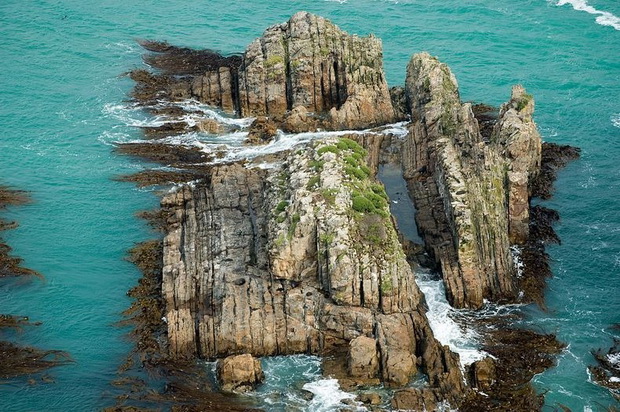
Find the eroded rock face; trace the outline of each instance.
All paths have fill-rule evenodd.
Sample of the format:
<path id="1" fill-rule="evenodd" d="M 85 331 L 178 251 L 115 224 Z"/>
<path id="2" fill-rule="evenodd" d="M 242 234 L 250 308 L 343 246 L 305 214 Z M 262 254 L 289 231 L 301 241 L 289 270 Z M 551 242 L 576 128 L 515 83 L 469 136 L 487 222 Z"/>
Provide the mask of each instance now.
<path id="1" fill-rule="evenodd" d="M 534 109 L 534 101 L 531 95 L 527 94 L 523 86 L 513 86 L 511 100 L 501 107 L 498 121 L 493 132 L 492 139 L 504 149 L 503 153 L 507 160 L 509 235 L 512 244 L 524 244 L 529 236 L 529 199 L 531 195 L 530 183 L 537 177 L 541 167 L 542 140 L 532 117 Z"/>
<path id="2" fill-rule="evenodd" d="M 372 378 L 378 375 L 379 370 L 379 366 L 377 350 L 377 343 L 375 339 L 364 336 L 360 336 L 350 341 L 349 346 L 349 362 L 348 366 L 350 375 L 354 377 L 359 377 Z"/>
<path id="3" fill-rule="evenodd" d="M 484 142 L 470 104 L 461 103 L 456 80 L 448 67 L 426 53 L 413 55 L 408 67 L 406 89 L 411 108 L 412 122 L 410 134 L 403 146 L 403 168 L 418 212 L 416 220 L 428 250 L 440 267 L 450 302 L 456 307 L 480 308 L 485 299 L 493 301 L 513 301 L 517 296 L 516 273 L 510 252 L 511 238 L 516 242 L 527 234 L 529 196 L 528 183 L 540 165 L 540 137 L 531 118 L 533 103 L 522 88 L 516 87 L 510 102 L 502 108 L 499 121 L 490 142 Z"/>
<path id="4" fill-rule="evenodd" d="M 298 12 L 286 23 L 269 28 L 247 48 L 239 74 L 240 113 L 244 116 L 259 115 L 279 115 L 300 105 L 313 113 L 329 113 L 329 125 L 334 129 L 359 128 L 386 123 L 395 119 L 382 66 L 382 48 L 380 40 L 372 36 L 364 38 L 348 35 L 326 19 L 306 12 Z"/>
<path id="5" fill-rule="evenodd" d="M 192 51 L 170 46 L 153 48 L 146 44 L 147 49 L 164 54 L 148 57 L 147 61 L 155 67 L 166 69 L 189 66 L 192 70 L 181 70 L 182 76 L 154 75 L 144 71 L 134 71 L 131 77 L 139 83 L 133 95 L 142 100 L 164 98 L 175 100 L 193 98 L 202 102 L 245 117 L 261 116 L 282 119 L 288 116 L 290 111 L 303 109 L 321 117 L 315 124 L 305 123 L 304 128 L 314 130 L 318 127 L 335 130 L 366 128 L 392 122 L 396 119 L 382 65 L 382 41 L 374 36 L 362 37 L 348 34 L 326 19 L 306 12 L 297 12 L 288 22 L 270 27 L 257 39 L 248 46 L 243 56 L 222 57 L 210 51 Z M 293 113 L 288 125 L 298 129 L 301 123 L 297 119 L 304 113 Z"/>
<path id="6" fill-rule="evenodd" d="M 184 186 L 164 198 L 162 204 L 169 217 L 164 246 L 163 290 L 166 302 L 170 351 L 176 357 L 216 358 L 235 353 L 247 353 L 257 356 L 302 353 L 321 354 L 340 347 L 375 347 L 376 355 L 364 358 L 389 386 L 403 386 L 418 370 L 429 375 L 429 389 L 440 399 L 456 400 L 465 389 L 457 356 L 437 342 L 427 321 L 421 294 L 389 217 L 388 206 L 382 186 L 369 178 L 369 171 L 361 156 L 366 154 L 359 145 L 347 139 L 326 141 L 289 155 L 281 169 L 248 169 L 239 164 L 215 166 L 203 183 Z"/>
<path id="7" fill-rule="evenodd" d="M 250 126 L 247 139 L 246 144 L 258 145 L 267 143 L 273 139 L 277 133 L 277 127 L 275 123 L 271 120 L 263 116 L 259 116 L 254 120 Z"/>
<path id="8" fill-rule="evenodd" d="M 239 393 L 246 392 L 253 389 L 257 384 L 263 381 L 264 377 L 261 365 L 260 360 L 256 359 L 249 354 L 230 356 L 226 358 L 219 360 L 217 364 L 217 375 L 222 391 L 227 392 L 234 392 Z"/>

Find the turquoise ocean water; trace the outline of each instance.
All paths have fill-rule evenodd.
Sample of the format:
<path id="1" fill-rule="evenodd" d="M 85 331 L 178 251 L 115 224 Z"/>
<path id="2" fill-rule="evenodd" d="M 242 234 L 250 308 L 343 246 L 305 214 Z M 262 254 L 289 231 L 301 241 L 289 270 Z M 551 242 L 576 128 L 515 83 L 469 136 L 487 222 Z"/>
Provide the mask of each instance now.
<path id="1" fill-rule="evenodd" d="M 0 411 L 41 411 L 96 410 L 112 404 L 110 380 L 132 345 L 125 337 L 127 330 L 113 326 L 129 303 L 125 293 L 138 279 L 137 269 L 122 259 L 127 248 L 153 234 L 133 214 L 157 205 L 154 194 L 110 179 L 116 175 L 140 170 L 142 162 L 111 154 L 112 141 L 138 138 L 140 132 L 119 120 L 110 108 L 123 104 L 132 83 L 118 74 L 143 65 L 135 38 L 166 40 L 177 45 L 216 49 L 224 53 L 239 52 L 269 25 L 284 21 L 297 10 L 306 10 L 326 16 L 347 31 L 364 35 L 371 32 L 383 39 L 386 71 L 390 86 L 403 83 L 407 61 L 412 53 L 425 50 L 447 62 L 458 77 L 463 99 L 499 104 L 508 98 L 511 84 L 522 83 L 537 98 L 536 120 L 545 140 L 582 147 L 582 159 L 561 172 L 555 197 L 545 204 L 561 211 L 562 221 L 556 228 L 564 243 L 550 248 L 555 276 L 550 282 L 547 297 L 549 312 L 526 308 L 532 324 L 558 334 L 570 347 L 559 358 L 559 366 L 534 378 L 538 387 L 546 391 L 550 411 L 557 401 L 577 411 L 598 409 L 614 404 L 607 392 L 589 382 L 586 367 L 592 360 L 589 350 L 612 343 L 608 325 L 620 322 L 620 18 L 620 4 L 615 0 L 487 0 L 434 2 L 426 0 L 381 1 L 363 0 L 334 1 L 286 0 L 162 2 L 154 1 L 3 0 L 0 4 L 0 182 L 32 192 L 34 204 L 9 210 L 4 216 L 20 221 L 21 227 L 2 235 L 25 260 L 25 265 L 44 274 L 45 280 L 0 282 L 0 313 L 24 315 L 44 324 L 7 337 L 31 345 L 70 351 L 76 363 L 51 370 L 55 383 L 30 385 L 19 379 L 0 386 Z"/>

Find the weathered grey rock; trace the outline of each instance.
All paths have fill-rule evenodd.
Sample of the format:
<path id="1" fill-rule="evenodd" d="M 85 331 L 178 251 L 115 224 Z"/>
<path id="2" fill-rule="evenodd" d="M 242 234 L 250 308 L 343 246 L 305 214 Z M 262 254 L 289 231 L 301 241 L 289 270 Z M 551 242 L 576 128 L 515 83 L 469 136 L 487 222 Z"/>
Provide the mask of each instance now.
<path id="1" fill-rule="evenodd" d="M 230 356 L 226 358 L 222 359 L 217 362 L 217 375 L 222 391 L 242 393 L 253 389 L 259 383 L 263 381 L 264 377 L 261 366 L 260 360 L 256 359 L 249 354 Z"/>
<path id="2" fill-rule="evenodd" d="M 214 166 L 203 183 L 183 186 L 163 199 L 162 204 L 169 219 L 164 245 L 163 289 L 166 303 L 171 356 L 215 358 L 235 353 L 247 353 L 257 356 L 302 353 L 322 354 L 338 348 L 373 342 L 376 352 L 353 364 L 366 363 L 373 374 L 381 364 L 381 379 L 390 386 L 403 386 L 419 369 L 429 375 L 431 386 L 445 399 L 455 401 L 464 390 L 458 360 L 434 338 L 426 317 L 421 293 L 398 240 L 398 236 L 388 215 L 355 212 L 352 208 L 352 184 L 362 191 L 378 190 L 376 183 L 347 173 L 345 157 L 351 157 L 352 149 L 336 148 L 337 138 L 290 154 L 280 169 L 248 169 L 239 164 Z M 360 373 L 356 365 L 351 371 Z"/>
<path id="3" fill-rule="evenodd" d="M 371 405 L 379 405 L 381 402 L 381 395 L 375 392 L 365 392 L 360 394 L 357 398 L 360 402 Z"/>
<path id="4" fill-rule="evenodd" d="M 196 126 L 199 131 L 211 134 L 217 134 L 221 133 L 224 129 L 220 123 L 215 120 L 211 119 L 205 119 L 197 122 Z"/>
<path id="5" fill-rule="evenodd" d="M 239 67 L 234 64 L 238 61 L 221 59 L 226 66 L 206 67 L 203 74 L 179 81 L 169 78 L 162 87 L 176 90 L 165 93 L 180 98 L 194 97 L 205 103 L 219 107 L 228 112 L 236 111 L 241 116 L 266 116 L 280 118 L 288 117 L 291 131 L 301 128 L 303 123 L 297 120 L 301 113 L 286 114 L 290 111 L 302 107 L 308 112 L 323 116 L 320 122 L 304 124 L 303 128 L 313 130 L 318 127 L 337 130 L 369 127 L 391 122 L 396 119 L 382 65 L 382 42 L 374 36 L 362 37 L 347 34 L 328 20 L 306 12 L 297 12 L 288 22 L 272 26 L 247 47 Z"/>
<path id="6" fill-rule="evenodd" d="M 410 110 L 405 88 L 400 86 L 396 86 L 389 89 L 391 99 L 395 114 L 395 120 L 406 120 L 410 115 L 411 110 Z"/>
<path id="7" fill-rule="evenodd" d="M 191 95 L 198 98 L 204 103 L 218 107 L 229 113 L 234 113 L 237 108 L 235 104 L 235 91 L 237 87 L 236 78 L 237 80 L 236 67 L 220 67 L 212 71 L 209 71 L 202 75 L 194 77 L 191 83 Z"/>
<path id="8" fill-rule="evenodd" d="M 364 336 L 360 336 L 350 341 L 349 346 L 349 351 L 348 364 L 349 374 L 354 377 L 362 377 L 371 378 L 377 376 L 379 371 L 379 364 L 377 350 L 377 343 L 375 339 Z"/>
<path id="9" fill-rule="evenodd" d="M 511 100 L 501 107 L 498 121 L 494 129 L 492 139 L 503 148 L 503 154 L 507 160 L 508 168 L 508 192 L 509 235 L 511 243 L 518 244 L 524 243 L 527 239 L 529 234 L 529 198 L 531 194 L 529 187 L 531 181 L 538 175 L 541 165 L 542 140 L 532 117 L 534 109 L 534 98 L 528 94 L 522 86 L 513 86 Z"/>
<path id="10" fill-rule="evenodd" d="M 319 119 L 318 119 L 303 106 L 296 106 L 291 111 L 286 113 L 282 126 L 283 130 L 290 133 L 299 133 L 313 131 L 317 129 L 320 123 Z"/>
<path id="11" fill-rule="evenodd" d="M 536 148 L 541 142 L 531 118 L 532 103 L 521 88 L 516 88 L 510 103 L 503 108 L 494 137 L 490 143 L 484 143 L 469 104 L 461 104 L 456 80 L 448 67 L 426 53 L 413 55 L 408 68 L 406 88 L 413 121 L 409 136 L 403 146 L 403 167 L 417 211 L 416 221 L 428 251 L 441 269 L 449 301 L 456 307 L 480 308 L 484 300 L 499 301 L 516 300 L 516 273 L 510 252 L 509 225 L 513 228 L 513 239 L 519 239 L 527 220 L 528 180 L 536 171 L 540 156 Z"/>

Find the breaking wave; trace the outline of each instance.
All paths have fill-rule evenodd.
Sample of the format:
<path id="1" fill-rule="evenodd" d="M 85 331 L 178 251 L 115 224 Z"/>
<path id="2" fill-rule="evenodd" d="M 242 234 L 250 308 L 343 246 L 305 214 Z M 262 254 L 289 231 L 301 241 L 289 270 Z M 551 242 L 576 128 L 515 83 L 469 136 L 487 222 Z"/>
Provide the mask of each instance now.
<path id="1" fill-rule="evenodd" d="M 556 4 L 557 6 L 561 6 L 569 4 L 576 10 L 580 11 L 584 11 L 588 13 L 593 15 L 597 15 L 596 20 L 595 18 L 597 24 L 605 26 L 610 26 L 617 30 L 620 30 L 620 17 L 616 16 L 610 12 L 604 11 L 599 10 L 589 5 L 586 0 L 559 0 Z"/>

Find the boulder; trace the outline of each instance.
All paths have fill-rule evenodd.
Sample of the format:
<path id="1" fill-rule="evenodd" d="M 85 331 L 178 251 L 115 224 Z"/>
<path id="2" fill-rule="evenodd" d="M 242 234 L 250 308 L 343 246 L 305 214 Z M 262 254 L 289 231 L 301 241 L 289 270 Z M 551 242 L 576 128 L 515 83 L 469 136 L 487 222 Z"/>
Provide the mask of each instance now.
<path id="1" fill-rule="evenodd" d="M 371 405 L 379 405 L 381 402 L 381 395 L 375 392 L 364 392 L 360 394 L 359 394 L 357 398 L 360 402 Z"/>
<path id="2" fill-rule="evenodd" d="M 269 142 L 276 136 L 277 132 L 277 126 L 274 121 L 267 118 L 268 117 L 260 116 L 254 120 L 250 126 L 246 143 L 248 144 L 255 145 L 265 144 Z"/>
<path id="3" fill-rule="evenodd" d="M 379 369 L 379 363 L 377 351 L 377 343 L 375 339 L 364 336 L 360 336 L 350 341 L 349 345 L 348 368 L 349 374 L 354 377 L 359 377 L 372 378 L 378 375 Z"/>
<path id="4" fill-rule="evenodd" d="M 205 119 L 196 123 L 197 129 L 202 132 L 212 134 L 217 134 L 222 133 L 223 129 L 222 125 L 215 120 L 211 119 Z"/>
<path id="5" fill-rule="evenodd" d="M 217 377 L 222 391 L 229 392 L 243 393 L 251 390 L 264 379 L 260 361 L 249 354 L 230 356 L 226 358 L 222 359 L 217 362 Z"/>
<path id="6" fill-rule="evenodd" d="M 496 377 L 496 371 L 494 359 L 488 357 L 481 360 L 474 362 L 470 367 L 471 385 L 480 390 L 485 391 L 491 388 L 491 386 L 495 383 Z"/>

